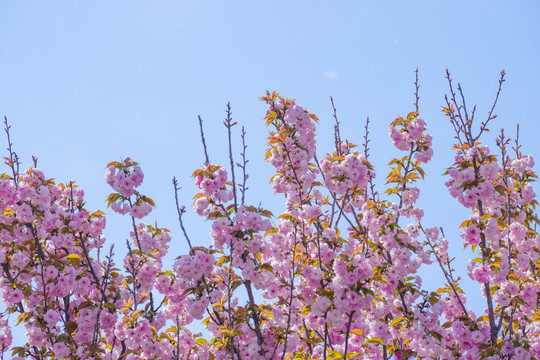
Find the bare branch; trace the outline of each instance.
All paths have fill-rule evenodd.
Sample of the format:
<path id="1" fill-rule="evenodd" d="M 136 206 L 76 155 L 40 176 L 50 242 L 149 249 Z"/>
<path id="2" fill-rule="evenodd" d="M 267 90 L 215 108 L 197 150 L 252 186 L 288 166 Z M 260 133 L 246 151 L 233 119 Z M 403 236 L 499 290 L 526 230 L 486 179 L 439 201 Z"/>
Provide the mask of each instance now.
<path id="1" fill-rule="evenodd" d="M 337 116 L 337 110 L 334 103 L 332 96 L 330 96 L 330 98 L 333 110 L 333 116 L 335 120 L 336 124 L 334 126 L 334 130 L 335 146 L 336 152 L 338 155 L 342 155 L 341 144 L 342 142 L 340 134 L 340 123 Z"/>
<path id="2" fill-rule="evenodd" d="M 203 146 L 205 157 L 205 165 L 207 165 L 210 163 L 205 140 L 203 128 L 203 122 L 201 117 L 199 114 L 198 118 L 200 127 L 201 138 Z"/>
<path id="3" fill-rule="evenodd" d="M 449 72 L 446 68 L 446 77 L 448 81 L 450 90 L 451 100 L 454 107 L 457 112 L 457 118 L 454 113 L 450 116 L 452 121 L 456 122 L 458 127 L 465 136 L 467 142 L 468 142 L 471 147 L 473 142 L 470 132 L 470 128 L 467 124 L 467 118 L 464 119 L 461 110 L 464 107 L 458 103 L 456 99 L 456 95 L 453 89 L 452 80 Z M 445 97 L 450 111 L 450 104 L 448 100 L 446 95 Z M 457 88 L 461 89 L 460 88 L 459 83 Z"/>
<path id="4" fill-rule="evenodd" d="M 18 183 L 19 171 L 20 163 L 18 155 L 13 151 L 12 146 L 10 135 L 10 131 L 11 127 L 8 123 L 7 116 L 5 116 L 4 119 L 5 128 L 4 129 L 6 133 L 7 137 L 8 145 L 7 149 L 9 154 L 9 158 L 5 158 L 6 163 L 12 170 L 14 186 L 18 189 Z"/>
<path id="5" fill-rule="evenodd" d="M 241 129 L 242 148 L 242 152 L 241 154 L 242 158 L 242 162 L 241 166 L 239 163 L 239 165 L 242 169 L 243 176 L 243 180 L 241 185 L 239 185 L 241 188 L 242 197 L 241 198 L 241 204 L 244 205 L 245 199 L 245 193 L 248 188 L 247 186 L 246 188 L 246 183 L 248 176 L 246 173 L 246 166 L 249 161 L 250 160 L 246 160 L 246 152 L 247 146 L 245 142 L 245 135 L 246 133 L 243 125 Z"/>
<path id="6" fill-rule="evenodd" d="M 238 122 L 232 122 L 232 114 L 231 109 L 230 102 L 227 103 L 227 108 L 226 112 L 227 116 L 224 122 L 225 127 L 226 126 L 228 133 L 229 156 L 231 171 L 234 202 L 235 212 L 238 206 L 236 190 L 236 184 L 235 177 L 234 164 L 232 148 L 231 129 Z"/>
<path id="7" fill-rule="evenodd" d="M 187 241 L 190 250 L 192 249 L 192 245 L 182 220 L 182 216 L 185 212 L 185 208 L 184 206 L 180 207 L 178 197 L 178 192 L 180 188 L 178 185 L 178 182 L 174 176 L 172 181 L 174 188 L 175 197 L 175 201 L 178 215 L 179 223 L 184 236 Z"/>
<path id="8" fill-rule="evenodd" d="M 418 68 L 416 68 L 415 73 L 415 83 L 414 81 L 415 89 L 415 100 L 414 104 L 415 106 L 415 110 L 418 114 L 419 110 L 419 98 L 420 100 L 419 93 L 419 87 L 418 72 Z"/>
<path id="9" fill-rule="evenodd" d="M 493 112 L 497 103 L 500 93 L 502 89 L 502 83 L 506 81 L 504 78 L 505 74 L 505 70 L 501 70 L 500 75 L 501 73 L 501 76 L 499 80 L 499 84 L 497 92 L 492 106 L 488 114 L 488 117 L 486 121 L 481 124 L 480 130 L 478 134 L 475 138 L 474 141 L 478 140 L 480 136 L 484 131 L 488 131 L 487 126 L 490 120 L 494 119 L 498 116 L 497 115 L 493 115 Z"/>
<path id="10" fill-rule="evenodd" d="M 521 146 L 521 145 L 519 142 L 519 134 L 520 132 L 519 123 L 517 123 L 516 132 L 515 146 L 514 150 L 515 150 L 517 160 L 522 158 L 522 154 L 520 150 Z"/>

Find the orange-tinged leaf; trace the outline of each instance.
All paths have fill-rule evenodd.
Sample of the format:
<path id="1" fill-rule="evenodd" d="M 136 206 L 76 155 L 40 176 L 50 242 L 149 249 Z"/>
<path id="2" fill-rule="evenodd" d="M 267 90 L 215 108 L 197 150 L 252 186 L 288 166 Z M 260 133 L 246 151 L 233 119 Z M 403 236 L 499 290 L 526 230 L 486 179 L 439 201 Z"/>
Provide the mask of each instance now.
<path id="1" fill-rule="evenodd" d="M 462 222 L 459 227 L 461 228 L 464 227 L 469 226 L 469 225 L 471 221 L 470 220 L 466 220 Z"/>
<path id="2" fill-rule="evenodd" d="M 407 116 L 407 118 L 408 120 L 418 115 L 418 112 L 416 111 L 412 112 L 410 112 Z"/>

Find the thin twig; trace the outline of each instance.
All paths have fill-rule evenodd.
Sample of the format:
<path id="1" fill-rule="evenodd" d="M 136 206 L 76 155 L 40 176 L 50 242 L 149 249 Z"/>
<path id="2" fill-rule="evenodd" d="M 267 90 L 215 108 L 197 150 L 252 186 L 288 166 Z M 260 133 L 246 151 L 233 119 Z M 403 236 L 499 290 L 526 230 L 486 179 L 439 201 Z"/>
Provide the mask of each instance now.
<path id="1" fill-rule="evenodd" d="M 178 215 L 179 223 L 184 236 L 187 241 L 190 250 L 192 249 L 192 245 L 189 237 L 185 228 L 182 220 L 182 216 L 185 212 L 185 208 L 184 206 L 180 207 L 178 197 L 178 190 L 181 188 L 178 186 L 178 182 L 174 176 L 172 181 L 174 188 L 175 197 L 175 201 Z"/>
<path id="2" fill-rule="evenodd" d="M 244 205 L 245 199 L 245 193 L 248 188 L 247 186 L 246 188 L 246 183 L 248 176 L 246 173 L 246 166 L 249 161 L 250 160 L 246 160 L 246 152 L 247 146 L 245 142 L 245 135 L 246 133 L 244 129 L 244 126 L 242 126 L 241 131 L 242 147 L 243 149 L 241 154 L 242 158 L 242 162 L 241 166 L 239 163 L 239 165 L 242 169 L 243 177 L 243 181 L 241 185 L 240 184 L 242 196 L 241 199 L 241 205 Z"/>
<path id="3" fill-rule="evenodd" d="M 457 113 L 457 119 L 455 116 L 451 117 L 457 124 L 457 120 L 459 117 L 459 122 L 458 126 L 463 134 L 465 135 L 466 139 L 471 147 L 474 142 L 471 137 L 470 130 L 470 126 L 467 126 L 467 122 L 466 119 L 464 120 L 461 110 L 463 106 L 459 105 L 456 99 L 456 95 L 453 89 L 452 80 L 449 72 L 446 68 L 446 77 L 448 81 L 450 90 L 451 98 L 453 104 Z M 448 102 L 446 95 L 445 98 Z"/>
<path id="4" fill-rule="evenodd" d="M 465 99 L 463 91 L 459 82 L 458 81 L 458 86 L 457 88 L 462 100 L 462 106 L 465 116 L 465 118 L 466 122 L 470 130 L 470 128 L 472 124 L 473 118 L 469 118 L 468 112 L 467 111 Z"/>
<path id="5" fill-rule="evenodd" d="M 363 145 L 364 147 L 364 155 L 366 159 L 366 161 L 368 161 L 370 153 L 369 152 L 370 148 L 368 146 L 369 142 L 372 142 L 369 138 L 369 127 L 370 119 L 368 115 L 364 128 L 365 128 L 364 141 Z M 367 198 L 368 190 L 368 185 L 371 191 L 371 200 L 375 202 L 376 201 L 375 196 L 378 192 L 375 192 L 375 185 L 373 181 L 373 176 L 371 170 L 368 169 L 368 183 L 366 184 L 365 195 Z"/>
<path id="6" fill-rule="evenodd" d="M 340 123 L 337 116 L 337 110 L 335 106 L 334 101 L 332 96 L 330 96 L 330 98 L 333 110 L 333 116 L 335 120 L 336 124 L 335 123 L 334 128 L 335 146 L 336 152 L 338 155 L 342 155 L 342 153 L 341 146 L 342 142 L 340 134 Z"/>
<path id="7" fill-rule="evenodd" d="M 198 117 L 200 128 L 201 138 L 203 146 L 205 157 L 205 164 L 207 165 L 210 163 L 205 140 L 203 128 L 203 123 L 202 119 L 200 115 L 198 115 Z"/>
<path id="8" fill-rule="evenodd" d="M 9 153 L 9 158 L 5 158 L 7 165 L 12 169 L 13 179 L 14 184 L 17 190 L 18 189 L 18 185 L 19 169 L 20 163 L 18 155 L 13 151 L 12 146 L 10 135 L 10 130 L 11 126 L 8 123 L 7 116 L 5 116 L 4 119 L 5 128 L 4 129 L 6 133 L 7 137 L 8 145 L 7 149 Z"/>
<path id="9" fill-rule="evenodd" d="M 230 102 L 227 103 L 227 108 L 226 112 L 227 116 L 224 122 L 225 127 L 226 126 L 228 133 L 229 156 L 231 171 L 234 202 L 235 211 L 237 211 L 238 204 L 237 200 L 236 187 L 234 164 L 232 149 L 231 128 L 238 123 L 236 122 L 232 122 L 232 114 L 231 109 Z"/>
<path id="10" fill-rule="evenodd" d="M 419 98 L 420 100 L 419 93 L 419 85 L 418 72 L 418 68 L 416 68 L 415 73 L 415 83 L 414 81 L 415 89 L 415 104 L 414 102 L 415 108 L 415 110 L 418 114 L 419 110 Z"/>
<path id="11" fill-rule="evenodd" d="M 502 87 L 503 82 L 507 81 L 504 79 L 505 73 L 504 69 L 500 72 L 501 76 L 499 80 L 499 84 L 495 99 L 489 112 L 487 120 L 481 124 L 480 130 L 478 134 L 475 138 L 474 141 L 478 140 L 480 136 L 484 131 L 488 131 L 487 126 L 490 120 L 494 119 L 498 116 L 497 115 L 493 115 L 493 112 L 497 103 Z"/>
<path id="12" fill-rule="evenodd" d="M 516 157 L 517 159 L 521 159 L 522 158 L 522 154 L 520 150 L 521 146 L 519 142 L 519 134 L 520 132 L 519 123 L 517 123 L 516 131 L 515 148 Z"/>

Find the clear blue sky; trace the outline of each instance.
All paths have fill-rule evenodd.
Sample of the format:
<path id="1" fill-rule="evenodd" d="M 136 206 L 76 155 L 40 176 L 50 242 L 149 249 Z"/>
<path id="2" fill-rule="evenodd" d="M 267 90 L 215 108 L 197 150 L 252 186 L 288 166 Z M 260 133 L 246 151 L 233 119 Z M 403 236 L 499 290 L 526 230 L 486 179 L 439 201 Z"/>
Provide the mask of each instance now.
<path id="1" fill-rule="evenodd" d="M 171 229 L 175 237 L 169 260 L 187 251 L 177 228 L 171 180 L 176 175 L 183 187 L 182 200 L 189 207 L 194 190 L 190 175 L 204 161 L 196 117 L 200 114 L 205 121 L 211 161 L 226 165 L 223 120 L 227 101 L 231 101 L 234 119 L 246 126 L 250 177 L 248 201 L 276 210 L 282 207 L 267 186 L 272 169 L 262 161 L 266 134 L 262 119 L 266 106 L 257 99 L 269 88 L 295 99 L 320 117 L 318 156 L 331 151 L 332 127 L 330 96 L 334 97 L 345 136 L 359 144 L 366 116 L 372 118 L 372 158 L 378 172 L 378 190 L 384 191 L 385 165 L 395 153 L 387 136 L 387 124 L 397 116 L 412 112 L 414 69 L 420 70 L 421 112 L 435 138 L 435 152 L 421 197 L 426 214 L 425 224 L 444 226 L 455 255 L 464 256 L 456 227 L 467 215 L 448 194 L 439 175 L 452 163 L 452 130 L 440 111 L 447 85 L 444 76 L 446 67 L 462 85 L 470 106 L 478 103 L 478 118 L 485 118 L 495 94 L 500 70 L 505 68 L 507 76 L 490 137 L 504 125 L 512 136 L 519 121 L 524 152 L 533 154 L 540 165 L 537 106 L 540 102 L 540 4 L 535 1 L 453 1 L 444 6 L 438 1 L 125 1 L 4 1 L 0 3 L 0 115 L 6 115 L 11 123 L 14 146 L 26 167 L 31 165 L 31 155 L 36 155 L 45 174 L 62 182 L 74 179 L 86 190 L 88 208 L 106 210 L 104 200 L 110 192 L 103 179 L 106 163 L 129 156 L 140 163 L 146 175 L 142 191 L 156 200 L 158 207 L 147 220 Z M 109 216 L 106 234 L 120 255 L 130 227 L 127 217 Z M 190 215 L 186 219 L 195 243 L 208 246 L 207 224 Z"/>

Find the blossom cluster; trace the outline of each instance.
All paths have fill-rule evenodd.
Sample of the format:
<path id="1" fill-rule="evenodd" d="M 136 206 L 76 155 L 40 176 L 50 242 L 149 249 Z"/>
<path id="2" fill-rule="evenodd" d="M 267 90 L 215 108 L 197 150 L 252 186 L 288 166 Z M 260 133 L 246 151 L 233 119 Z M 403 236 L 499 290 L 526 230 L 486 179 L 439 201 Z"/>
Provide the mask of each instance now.
<path id="1" fill-rule="evenodd" d="M 417 116 L 417 112 L 413 112 L 408 115 L 406 119 L 399 117 L 389 127 L 389 135 L 392 140 L 394 146 L 398 149 L 403 151 L 418 150 L 415 156 L 416 160 L 425 163 L 429 161 L 433 155 L 433 151 L 431 147 L 432 143 L 432 136 L 429 134 L 423 134 L 427 123 L 423 118 Z"/>
<path id="2" fill-rule="evenodd" d="M 507 360 L 540 358 L 540 322 L 539 287 L 540 241 L 536 229 L 533 157 L 521 154 L 517 145 L 515 159 L 509 156 L 503 134 L 496 143 L 501 154 L 497 157 L 466 128 L 470 122 L 458 123 L 457 105 L 445 110 L 458 129 L 455 162 L 447 171 L 449 192 L 472 214 L 462 222 L 461 242 L 473 252 L 466 269 L 470 278 L 478 283 L 487 308 L 479 315 L 469 308 L 448 252 L 452 239 L 446 239 L 442 228 L 424 225 L 418 181 L 424 178 L 424 165 L 433 157 L 432 140 L 425 121 L 416 111 L 392 121 L 388 132 L 396 149 L 407 153 L 391 161 L 383 196 L 375 188 L 376 171 L 368 159 L 367 133 L 362 154 L 353 143 L 341 140 L 337 128 L 335 149 L 318 162 L 316 155 L 315 128 L 317 117 L 296 103 L 273 92 L 262 98 L 268 105 L 265 121 L 271 127 L 266 158 L 277 171 L 271 181 L 274 191 L 285 196 L 286 210 L 276 218 L 267 209 L 245 203 L 246 187 L 235 184 L 235 169 L 207 163 L 192 174 L 199 194 L 194 195 L 193 210 L 210 223 L 211 246 L 193 245 L 181 219 L 185 208 L 178 207 L 180 223 L 190 250 L 176 255 L 170 270 L 164 263 L 165 255 L 173 249 L 169 230 L 138 221 L 149 214 L 155 203 L 139 190 L 145 176 L 137 163 L 129 159 L 108 164 L 105 179 L 113 190 L 106 201 L 113 211 L 129 217 L 131 225 L 124 258 L 117 267 L 112 247 L 107 253 L 104 247 L 105 212 L 85 210 L 84 193 L 75 183 L 57 184 L 37 168 L 0 177 L 0 291 L 6 310 L 0 318 L 0 343 L 4 352 L 14 342 L 6 315 L 15 314 L 26 329 L 27 345 L 11 348 L 12 358 L 133 360 L 138 359 L 224 359 L 246 360 L 277 359 L 407 359 L 414 358 Z M 429 264 L 439 265 L 443 284 L 433 292 L 425 289 L 419 270 Z M 192 330 L 196 322 L 204 327 L 208 338 Z"/>

